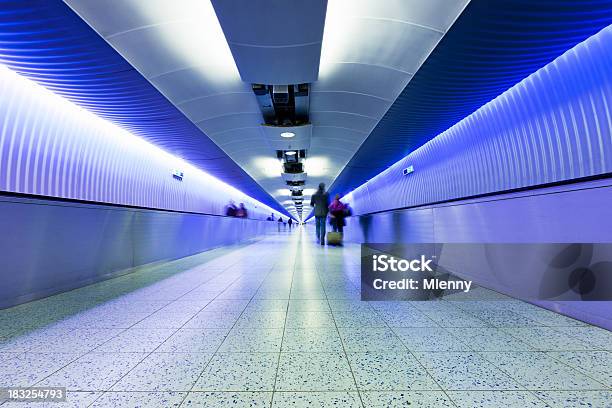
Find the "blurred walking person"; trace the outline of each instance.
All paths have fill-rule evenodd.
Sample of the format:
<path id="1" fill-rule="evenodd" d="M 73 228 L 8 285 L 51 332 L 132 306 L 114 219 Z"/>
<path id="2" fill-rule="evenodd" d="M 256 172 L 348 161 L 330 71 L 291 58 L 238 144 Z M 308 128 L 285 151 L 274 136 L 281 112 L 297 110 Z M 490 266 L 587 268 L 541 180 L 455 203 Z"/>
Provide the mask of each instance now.
<path id="1" fill-rule="evenodd" d="M 248 216 L 248 212 L 244 204 L 245 203 L 240 203 L 239 207 L 236 212 L 236 216 L 240 218 L 247 218 Z"/>
<path id="2" fill-rule="evenodd" d="M 233 200 L 230 200 L 228 204 L 225 209 L 225 212 L 226 216 L 233 217 L 235 217 L 237 213 L 237 208 Z"/>
<path id="3" fill-rule="evenodd" d="M 334 232 L 338 232 L 342 234 L 345 223 L 345 218 L 347 215 L 347 211 L 348 207 L 340 201 L 340 195 L 336 194 L 331 204 L 329 205 L 330 223 L 332 226 Z"/>
<path id="4" fill-rule="evenodd" d="M 325 190 L 325 183 L 320 183 L 316 192 L 312 195 L 311 199 L 310 206 L 314 207 L 314 211 L 316 227 L 316 236 L 321 245 L 325 245 L 326 225 L 329 203 L 329 194 Z"/>

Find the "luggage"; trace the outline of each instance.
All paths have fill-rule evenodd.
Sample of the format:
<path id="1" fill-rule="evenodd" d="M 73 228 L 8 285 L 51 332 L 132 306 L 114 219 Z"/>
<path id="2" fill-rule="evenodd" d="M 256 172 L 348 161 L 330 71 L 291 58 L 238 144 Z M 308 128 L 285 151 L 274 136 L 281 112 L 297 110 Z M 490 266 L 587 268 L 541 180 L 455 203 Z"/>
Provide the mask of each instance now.
<path id="1" fill-rule="evenodd" d="M 339 232 L 328 232 L 327 235 L 327 244 L 330 245 L 341 245 L 342 243 L 342 234 Z"/>

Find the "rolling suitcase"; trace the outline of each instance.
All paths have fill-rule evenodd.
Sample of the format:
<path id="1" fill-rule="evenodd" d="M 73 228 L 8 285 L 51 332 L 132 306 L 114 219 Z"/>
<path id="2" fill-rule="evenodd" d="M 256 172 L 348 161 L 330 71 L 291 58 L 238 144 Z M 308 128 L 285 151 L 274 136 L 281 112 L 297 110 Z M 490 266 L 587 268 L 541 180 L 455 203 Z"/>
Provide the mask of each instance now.
<path id="1" fill-rule="evenodd" d="M 339 232 L 328 232 L 327 235 L 327 244 L 330 245 L 341 245 L 342 243 L 342 234 Z"/>

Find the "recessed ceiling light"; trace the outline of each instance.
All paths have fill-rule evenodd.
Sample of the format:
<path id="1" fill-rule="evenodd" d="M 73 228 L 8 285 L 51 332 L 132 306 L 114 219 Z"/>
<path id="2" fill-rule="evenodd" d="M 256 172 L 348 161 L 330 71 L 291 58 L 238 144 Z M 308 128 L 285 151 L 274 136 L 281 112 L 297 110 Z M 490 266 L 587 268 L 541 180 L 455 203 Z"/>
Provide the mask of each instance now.
<path id="1" fill-rule="evenodd" d="M 295 155 L 297 153 L 294 151 L 288 151 L 287 150 L 286 155 L 290 155 L 291 156 Z"/>
<path id="2" fill-rule="evenodd" d="M 295 133 L 291 132 L 283 132 L 282 134 L 281 132 L 281 137 L 286 138 L 291 138 L 295 136 Z"/>

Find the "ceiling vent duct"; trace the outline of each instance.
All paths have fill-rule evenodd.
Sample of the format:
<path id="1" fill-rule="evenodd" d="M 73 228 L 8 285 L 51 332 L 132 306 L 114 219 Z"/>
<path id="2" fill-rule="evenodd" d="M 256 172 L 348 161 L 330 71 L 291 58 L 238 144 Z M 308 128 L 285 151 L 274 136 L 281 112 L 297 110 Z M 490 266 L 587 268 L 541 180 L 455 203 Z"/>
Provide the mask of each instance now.
<path id="1" fill-rule="evenodd" d="M 283 163 L 285 173 L 293 174 L 298 173 L 303 173 L 304 171 L 303 167 L 303 163 L 295 162 L 287 162 Z"/>
<path id="2" fill-rule="evenodd" d="M 303 120 L 308 123 L 309 113 L 309 84 L 299 84 L 294 86 L 294 103 L 295 115 L 298 120 Z"/>
<path id="3" fill-rule="evenodd" d="M 286 162 L 297 162 L 301 159 L 302 159 L 306 157 L 306 151 L 304 150 L 299 150 L 291 149 L 286 151 L 278 150 L 276 152 L 276 156 L 278 159 L 282 159 Z"/>
<path id="4" fill-rule="evenodd" d="M 285 162 L 290 163 L 295 163 L 299 162 L 300 158 L 302 157 L 299 151 L 295 150 L 289 150 L 283 152 L 283 157 Z"/>
<path id="5" fill-rule="evenodd" d="M 288 104 L 289 102 L 289 86 L 287 85 L 273 85 L 272 90 L 273 102 L 276 104 Z"/>
<path id="6" fill-rule="evenodd" d="M 309 123 L 309 84 L 287 85 L 276 85 L 252 84 L 252 89 L 256 97 L 266 125 L 291 127 L 289 126 L 300 126 Z"/>
<path id="7" fill-rule="evenodd" d="M 282 178 L 287 182 L 292 182 L 305 181 L 307 177 L 307 173 L 286 173 L 286 172 L 281 174 Z"/>

